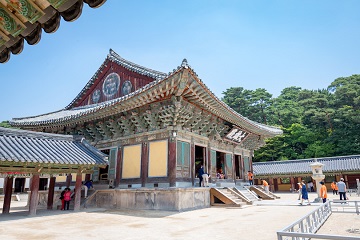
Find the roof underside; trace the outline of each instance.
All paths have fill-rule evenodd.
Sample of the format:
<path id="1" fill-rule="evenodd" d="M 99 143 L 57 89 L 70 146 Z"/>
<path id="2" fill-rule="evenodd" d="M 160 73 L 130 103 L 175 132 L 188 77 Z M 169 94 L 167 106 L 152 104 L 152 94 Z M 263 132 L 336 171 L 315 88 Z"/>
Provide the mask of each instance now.
<path id="1" fill-rule="evenodd" d="M 11 166 L 16 165 L 35 165 L 42 164 L 72 167 L 73 166 L 84 166 L 88 167 L 97 166 L 105 166 L 107 163 L 105 155 L 89 144 L 80 136 L 65 135 L 42 133 L 21 130 L 4 128 L 0 128 L 0 163 L 2 166 L 7 165 Z"/>
<path id="2" fill-rule="evenodd" d="M 24 39 L 30 45 L 35 45 L 41 40 L 42 29 L 46 33 L 52 33 L 56 32 L 60 25 L 61 16 L 66 21 L 73 21 L 80 17 L 84 2 L 92 8 L 100 7 L 107 0 L 20 0 L 0 0 L 0 62 L 3 63 L 7 62 L 10 58 L 10 53 L 15 54 L 19 54 L 22 52 L 24 45 Z"/>
<path id="3" fill-rule="evenodd" d="M 315 159 L 303 159 L 301 160 L 292 160 L 269 162 L 253 163 L 254 174 L 261 176 L 268 175 L 283 175 L 306 174 L 312 174 L 310 164 L 314 162 Z M 317 161 L 325 165 L 323 167 L 323 172 L 360 172 L 360 155 L 354 155 L 350 156 L 333 157 L 325 158 L 316 158 Z"/>
<path id="4" fill-rule="evenodd" d="M 72 103 L 64 110 L 38 116 L 23 118 L 14 118 L 9 124 L 20 127 L 29 127 L 78 124 L 88 121 L 89 119 L 94 120 L 102 118 L 133 109 L 155 102 L 171 98 L 172 96 L 181 97 L 186 101 L 207 111 L 243 129 L 255 134 L 265 137 L 273 137 L 283 133 L 280 129 L 254 122 L 244 117 L 236 112 L 215 96 L 199 78 L 195 72 L 189 66 L 186 61 L 171 73 L 167 74 L 141 67 L 123 59 L 111 50 L 107 58 L 108 59 L 135 72 L 150 75 L 156 80 L 133 92 L 125 96 L 96 104 L 73 108 L 69 108 Z M 90 80 L 86 89 L 88 89 L 95 80 Z"/>

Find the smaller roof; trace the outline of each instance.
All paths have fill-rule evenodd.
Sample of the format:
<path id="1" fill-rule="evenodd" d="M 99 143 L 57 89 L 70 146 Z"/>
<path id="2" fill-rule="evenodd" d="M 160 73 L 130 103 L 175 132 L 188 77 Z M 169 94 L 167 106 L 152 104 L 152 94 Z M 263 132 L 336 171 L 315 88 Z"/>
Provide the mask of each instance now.
<path id="1" fill-rule="evenodd" d="M 349 156 L 343 156 L 320 158 L 305 159 L 295 160 L 273 161 L 269 162 L 259 162 L 253 163 L 253 168 L 254 174 L 261 176 L 268 175 L 283 175 L 306 174 L 312 174 L 310 164 L 316 161 L 324 164 L 323 169 L 323 173 L 330 172 L 360 172 L 360 155 L 353 155 Z"/>
<path id="2" fill-rule="evenodd" d="M 29 131 L 14 129 L 0 127 L 0 165 L 6 165 L 19 163 L 24 165 L 45 164 L 49 165 L 54 164 L 59 166 L 63 165 L 69 167 L 82 165 L 87 166 L 103 166 L 107 165 L 106 155 L 101 152 L 89 144 L 83 137 L 75 135 L 67 135 L 53 134 Z"/>

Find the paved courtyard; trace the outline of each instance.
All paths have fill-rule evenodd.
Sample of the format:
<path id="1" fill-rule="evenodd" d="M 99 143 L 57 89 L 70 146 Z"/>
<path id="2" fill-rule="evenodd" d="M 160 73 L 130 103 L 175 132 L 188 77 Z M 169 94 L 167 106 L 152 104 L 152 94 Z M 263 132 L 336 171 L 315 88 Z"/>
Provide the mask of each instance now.
<path id="1" fill-rule="evenodd" d="M 25 201 L 13 202 L 14 212 L 7 216 L 0 216 L 0 233 L 1 239 L 90 239 L 175 239 L 256 239 L 271 240 L 276 239 L 276 231 L 285 227 L 316 208 L 319 204 L 313 204 L 309 206 L 299 206 L 296 193 L 280 193 L 281 199 L 260 201 L 258 205 L 241 208 L 234 208 L 214 207 L 192 211 L 184 212 L 145 211 L 122 210 L 88 209 L 78 212 L 52 210 L 54 211 L 39 210 L 37 216 L 33 217 L 26 216 L 23 212 L 16 212 L 24 209 Z M 360 216 L 354 214 L 351 218 L 351 223 L 343 229 L 345 233 L 333 232 L 329 234 L 346 234 L 345 230 L 354 226 L 360 226 Z M 344 217 L 349 219 L 350 215 L 341 216 L 336 220 L 342 222 Z M 316 194 L 310 193 L 310 199 L 314 199 Z M 360 198 L 352 196 L 351 200 L 360 200 Z M 333 196 L 329 194 L 330 200 Z"/>

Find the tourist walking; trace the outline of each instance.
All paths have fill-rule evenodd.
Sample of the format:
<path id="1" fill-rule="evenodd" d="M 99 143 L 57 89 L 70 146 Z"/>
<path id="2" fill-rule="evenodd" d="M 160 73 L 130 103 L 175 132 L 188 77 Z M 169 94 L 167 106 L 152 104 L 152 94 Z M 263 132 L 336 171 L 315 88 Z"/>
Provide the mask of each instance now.
<path id="1" fill-rule="evenodd" d="M 250 171 L 249 170 L 247 176 L 248 174 L 248 180 L 250 185 L 253 185 L 253 173 Z"/>
<path id="2" fill-rule="evenodd" d="M 64 202 L 65 202 L 64 206 L 64 210 L 69 210 L 69 207 L 71 199 L 71 192 L 70 188 L 66 188 L 65 190 L 64 197 Z"/>
<path id="3" fill-rule="evenodd" d="M 301 182 L 302 187 L 301 190 L 302 196 L 301 203 L 298 204 L 303 205 L 303 201 L 306 200 L 308 201 L 308 204 L 306 205 L 311 205 L 308 197 L 308 194 L 306 185 L 304 181 Z"/>
<path id="4" fill-rule="evenodd" d="M 263 179 L 262 182 L 264 189 L 266 193 L 269 193 L 269 185 L 267 181 Z"/>
<path id="5" fill-rule="evenodd" d="M 320 183 L 321 185 L 320 192 L 320 196 L 322 199 L 324 204 L 326 202 L 327 198 L 327 187 L 326 187 L 324 182 L 322 181 Z"/>
<path id="6" fill-rule="evenodd" d="M 298 184 L 298 200 L 300 200 L 302 195 L 302 185 L 299 181 L 297 184 Z"/>
<path id="7" fill-rule="evenodd" d="M 338 195 L 338 189 L 337 185 L 335 181 L 334 180 L 331 184 L 331 188 L 333 192 L 333 195 L 336 195 L 334 194 Z"/>
<path id="8" fill-rule="evenodd" d="M 202 187 L 203 175 L 204 174 L 205 174 L 203 167 L 203 165 L 201 165 L 200 169 L 198 171 L 199 185 L 199 187 Z"/>
<path id="9" fill-rule="evenodd" d="M 346 195 L 346 184 L 344 183 L 344 179 L 342 178 L 339 179 L 341 180 L 337 183 L 338 191 L 340 196 L 340 200 L 347 200 Z"/>

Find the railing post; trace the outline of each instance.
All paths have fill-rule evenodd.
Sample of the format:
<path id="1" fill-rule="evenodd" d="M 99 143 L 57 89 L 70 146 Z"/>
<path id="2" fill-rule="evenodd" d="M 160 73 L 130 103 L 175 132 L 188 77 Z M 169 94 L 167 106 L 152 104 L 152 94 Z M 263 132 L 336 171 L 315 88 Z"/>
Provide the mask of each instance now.
<path id="1" fill-rule="evenodd" d="M 355 206 L 357 215 L 359 215 L 359 210 L 358 201 L 355 201 Z"/>

